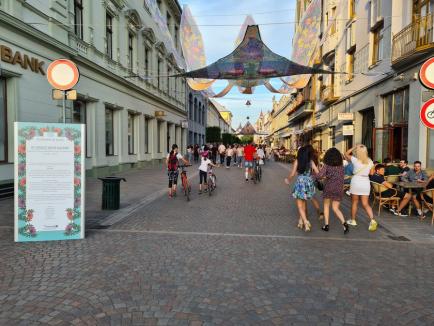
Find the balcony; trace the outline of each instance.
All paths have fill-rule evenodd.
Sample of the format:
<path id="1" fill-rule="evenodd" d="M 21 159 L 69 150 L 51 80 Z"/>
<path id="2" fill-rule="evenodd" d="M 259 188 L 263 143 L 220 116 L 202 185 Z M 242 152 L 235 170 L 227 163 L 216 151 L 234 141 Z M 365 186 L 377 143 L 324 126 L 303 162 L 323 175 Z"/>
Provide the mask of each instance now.
<path id="1" fill-rule="evenodd" d="M 392 46 L 392 66 L 399 67 L 420 56 L 421 57 L 429 53 L 434 49 L 433 28 L 433 14 L 428 15 L 417 19 L 394 36 Z"/>
<path id="2" fill-rule="evenodd" d="M 310 101 L 305 100 L 296 110 L 289 115 L 288 120 L 289 124 L 291 125 L 295 122 L 305 118 L 313 114 L 314 111 L 313 108 L 312 102 Z"/>
<path id="3" fill-rule="evenodd" d="M 338 100 L 339 98 L 335 93 L 335 87 L 333 86 L 328 86 L 324 88 L 323 88 L 321 92 L 321 100 L 325 105 L 330 104 Z"/>

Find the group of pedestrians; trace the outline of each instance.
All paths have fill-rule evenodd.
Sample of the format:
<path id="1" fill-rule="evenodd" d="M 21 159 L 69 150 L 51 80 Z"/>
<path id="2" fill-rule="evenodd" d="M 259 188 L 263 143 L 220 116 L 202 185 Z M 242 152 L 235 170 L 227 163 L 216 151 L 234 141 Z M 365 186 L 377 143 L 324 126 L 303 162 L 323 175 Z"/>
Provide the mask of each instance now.
<path id="1" fill-rule="evenodd" d="M 317 205 L 317 201 L 314 196 L 317 188 L 322 190 L 324 224 L 321 229 L 327 232 L 330 228 L 329 224 L 330 220 L 330 206 L 341 223 L 345 234 L 349 233 L 349 225 L 353 226 L 357 226 L 356 218 L 359 200 L 370 219 L 369 231 L 375 231 L 378 225 L 374 218 L 372 210 L 369 204 L 370 184 L 369 177 L 373 162 L 368 156 L 367 148 L 363 145 L 359 145 L 349 150 L 343 155 L 335 148 L 331 148 L 324 153 L 323 160 L 323 166 L 319 167 L 318 160 L 312 145 L 306 145 L 299 148 L 297 153 L 297 157 L 289 174 L 285 181 L 288 185 L 293 177 L 297 177 L 293 188 L 292 195 L 296 201 L 299 214 L 299 218 L 298 227 L 303 229 L 307 232 L 311 230 L 311 224 L 308 218 L 307 211 L 307 200 L 313 200 Z M 352 200 L 351 219 L 346 221 L 340 207 L 343 195 L 343 189 L 345 176 L 344 167 L 344 158 L 352 163 L 353 169 L 353 175 L 349 191 L 352 196 Z"/>

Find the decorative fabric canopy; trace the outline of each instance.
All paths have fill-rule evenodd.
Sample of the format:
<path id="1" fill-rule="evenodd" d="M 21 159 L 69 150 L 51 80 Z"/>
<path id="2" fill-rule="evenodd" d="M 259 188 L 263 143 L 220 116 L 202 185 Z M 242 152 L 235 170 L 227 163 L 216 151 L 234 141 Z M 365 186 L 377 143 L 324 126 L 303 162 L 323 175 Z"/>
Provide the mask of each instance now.
<path id="1" fill-rule="evenodd" d="M 264 80 L 258 84 L 264 84 L 269 78 L 305 74 L 328 74 L 333 72 L 301 65 L 293 62 L 271 51 L 262 41 L 258 25 L 252 25 L 247 27 L 244 38 L 238 47 L 230 54 L 220 59 L 214 63 L 206 67 L 180 74 L 176 76 L 191 78 L 219 79 L 234 80 L 244 80 L 255 81 Z"/>

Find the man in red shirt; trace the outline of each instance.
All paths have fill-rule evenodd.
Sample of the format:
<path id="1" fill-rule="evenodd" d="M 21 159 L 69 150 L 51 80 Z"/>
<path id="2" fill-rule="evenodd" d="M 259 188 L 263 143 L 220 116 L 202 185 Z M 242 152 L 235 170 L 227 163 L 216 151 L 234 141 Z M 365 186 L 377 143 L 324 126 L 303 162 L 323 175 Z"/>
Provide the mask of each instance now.
<path id="1" fill-rule="evenodd" d="M 246 182 L 248 182 L 249 178 L 253 174 L 254 162 L 256 158 L 256 148 L 252 145 L 254 144 L 250 143 L 244 147 L 244 154 L 245 174 Z"/>

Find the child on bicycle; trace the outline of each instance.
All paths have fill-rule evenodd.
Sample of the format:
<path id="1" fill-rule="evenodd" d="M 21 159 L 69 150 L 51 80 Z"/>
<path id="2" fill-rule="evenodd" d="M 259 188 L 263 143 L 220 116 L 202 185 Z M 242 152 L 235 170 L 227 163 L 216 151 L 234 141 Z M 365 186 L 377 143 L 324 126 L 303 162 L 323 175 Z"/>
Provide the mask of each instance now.
<path id="1" fill-rule="evenodd" d="M 208 191 L 207 176 L 208 178 L 209 166 L 213 167 L 217 166 L 209 159 L 209 151 L 206 149 L 202 154 L 201 163 L 199 167 L 199 194 L 203 193 L 202 192 L 202 184 L 204 187 L 204 191 L 206 192 Z"/>

